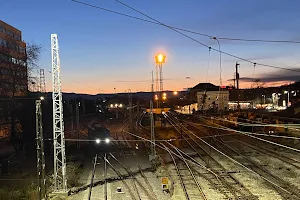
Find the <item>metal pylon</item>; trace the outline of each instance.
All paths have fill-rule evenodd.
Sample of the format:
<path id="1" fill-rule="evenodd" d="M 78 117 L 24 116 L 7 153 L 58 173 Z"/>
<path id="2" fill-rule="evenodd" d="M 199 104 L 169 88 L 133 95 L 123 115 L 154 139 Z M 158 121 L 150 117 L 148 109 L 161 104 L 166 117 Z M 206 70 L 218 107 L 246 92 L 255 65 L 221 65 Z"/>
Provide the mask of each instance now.
<path id="1" fill-rule="evenodd" d="M 133 112 L 132 108 L 133 110 L 132 106 L 133 108 L 132 102 L 132 98 L 131 89 L 128 90 L 128 94 L 129 110 L 129 127 L 130 131 L 133 131 L 134 127 L 133 126 Z"/>
<path id="2" fill-rule="evenodd" d="M 45 163 L 44 146 L 43 134 L 42 115 L 42 109 L 41 100 L 36 100 L 36 138 L 37 160 L 37 166 L 38 186 L 38 198 L 39 200 L 48 198 L 47 197 L 46 177 L 45 167 Z"/>
<path id="3" fill-rule="evenodd" d="M 152 158 L 155 158 L 156 153 L 155 150 L 155 137 L 154 126 L 155 128 L 153 113 L 153 94 L 154 90 L 153 75 L 153 70 L 152 72 L 152 82 L 151 86 L 152 98 L 150 101 L 150 118 L 151 134 L 151 154 Z"/>
<path id="4" fill-rule="evenodd" d="M 66 192 L 67 188 L 66 171 L 66 158 L 65 153 L 64 130 L 63 113 L 62 94 L 61 89 L 60 68 L 59 47 L 57 34 L 51 34 L 51 38 L 52 60 L 52 77 L 53 91 L 52 95 L 53 103 L 53 135 L 54 157 L 54 188 L 55 192 Z"/>
<path id="5" fill-rule="evenodd" d="M 45 93 L 46 92 L 46 88 L 45 79 L 44 69 L 40 69 L 40 75 L 39 80 L 40 78 L 39 82 L 40 86 L 39 84 L 39 90 L 41 93 Z"/>
<path id="6" fill-rule="evenodd" d="M 156 154 L 155 149 L 155 138 L 154 125 L 153 110 L 153 102 L 151 99 L 150 104 L 150 115 L 151 131 L 151 154 L 153 157 L 154 158 Z"/>
<path id="7" fill-rule="evenodd" d="M 159 92 L 159 87 L 160 89 L 159 84 L 159 65 L 156 65 L 156 92 Z"/>
<path id="8" fill-rule="evenodd" d="M 159 76 L 160 86 L 160 92 L 163 92 L 163 77 L 162 64 L 160 63 L 158 64 L 160 77 Z"/>

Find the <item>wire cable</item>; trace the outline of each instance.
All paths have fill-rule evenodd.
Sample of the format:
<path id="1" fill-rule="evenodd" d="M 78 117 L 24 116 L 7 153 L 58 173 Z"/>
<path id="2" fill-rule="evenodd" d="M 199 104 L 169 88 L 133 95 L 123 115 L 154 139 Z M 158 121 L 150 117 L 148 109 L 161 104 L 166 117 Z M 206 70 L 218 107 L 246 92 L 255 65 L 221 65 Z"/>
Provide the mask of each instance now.
<path id="1" fill-rule="evenodd" d="M 214 37 L 218 38 L 220 40 L 233 40 L 247 42 L 252 42 L 277 43 L 283 43 L 300 44 L 300 41 L 286 40 L 276 40 L 258 39 L 254 39 L 236 38 L 222 37 L 218 37 L 199 32 L 186 29 L 172 26 L 169 26 L 175 29 L 180 30 L 185 32 L 203 36 L 211 38 Z M 81 4 L 86 6 L 91 7 L 115 14 L 130 18 L 158 25 L 162 25 L 159 23 L 155 22 L 141 18 L 133 16 L 119 12 L 108 9 L 98 6 L 80 1 L 76 0 L 69 0 L 75 3 Z"/>
<path id="2" fill-rule="evenodd" d="M 193 135 L 201 141 L 219 153 L 224 156 L 228 159 L 240 166 L 244 168 L 250 172 L 251 172 L 257 175 L 266 181 L 270 183 L 280 189 L 290 194 L 292 193 L 279 185 L 268 179 L 262 175 L 253 170 L 245 165 L 239 162 L 230 156 L 229 156 L 213 146 L 204 140 L 202 139 L 197 135 L 184 126 L 183 127 L 180 123 L 179 126 L 183 129 L 184 129 L 189 133 Z"/>
<path id="3" fill-rule="evenodd" d="M 219 125 L 218 126 L 218 127 L 206 125 L 204 124 L 199 124 L 192 122 L 188 122 L 194 124 L 195 124 L 206 127 L 222 130 L 228 131 L 232 131 L 238 133 L 254 138 L 271 144 L 282 147 L 288 149 L 295 151 L 299 153 L 300 153 L 300 149 L 298 149 L 287 146 L 280 144 L 267 140 L 257 137 L 253 136 L 251 132 L 248 132 L 240 131 L 229 128 Z"/>
<path id="4" fill-rule="evenodd" d="M 199 33 L 179 28 L 178 28 L 164 24 L 145 14 L 129 6 L 128 5 L 116 0 L 119 3 L 145 16 L 155 21 L 152 21 L 140 18 L 122 13 L 111 10 L 97 6 L 80 1 L 74 0 L 70 0 L 70 1 L 81 4 L 87 6 L 99 9 L 116 14 L 135 19 L 154 24 L 164 26 L 193 41 L 199 44 L 208 48 L 209 48 L 209 46 L 200 41 L 193 38 L 179 31 L 183 31 L 196 34 L 205 36 L 211 38 L 213 38 L 214 36 Z M 255 62 L 249 60 L 223 51 L 219 51 L 218 49 L 212 48 L 213 50 L 221 53 L 228 56 L 247 62 L 254 64 Z M 257 65 L 278 69 L 290 71 L 300 72 L 300 70 L 295 69 L 291 69 L 278 66 L 265 64 L 261 63 L 256 63 Z M 225 38 L 220 37 L 214 37 L 216 38 L 221 39 L 227 39 Z M 294 43 L 300 43 L 300 41 L 294 41 Z M 284 42 L 289 42 L 287 41 L 281 41 Z M 241 39 L 236 39 L 239 40 Z M 263 41 L 265 40 L 260 40 Z"/>
<path id="5" fill-rule="evenodd" d="M 176 29 L 161 22 L 146 14 L 124 3 L 118 0 L 114 0 L 117 2 L 127 7 L 136 12 L 141 14 L 141 15 L 145 16 L 150 19 L 170 29 L 187 38 L 199 44 L 208 48 L 209 48 L 209 46 L 198 40 L 197 40 L 190 36 L 177 30 Z M 255 62 L 249 60 L 223 51 L 214 48 L 210 48 L 213 50 L 238 59 L 247 62 L 254 64 Z M 285 70 L 300 72 L 300 70 L 286 68 L 272 65 L 264 64 L 260 63 L 256 63 L 256 65 L 258 65 L 268 67 Z"/>

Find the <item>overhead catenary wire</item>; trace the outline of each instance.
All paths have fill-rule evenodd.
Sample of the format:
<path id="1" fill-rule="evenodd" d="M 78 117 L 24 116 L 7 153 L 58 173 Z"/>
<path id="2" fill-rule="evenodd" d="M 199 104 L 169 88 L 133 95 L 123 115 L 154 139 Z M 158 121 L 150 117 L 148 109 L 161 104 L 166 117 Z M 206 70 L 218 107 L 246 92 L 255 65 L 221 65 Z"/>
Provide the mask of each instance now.
<path id="1" fill-rule="evenodd" d="M 216 37 L 211 35 L 203 34 L 194 31 L 190 31 L 185 29 L 175 27 L 164 24 L 156 20 L 157 21 L 152 21 L 133 16 L 122 13 L 104 8 L 102 7 L 86 3 L 81 1 L 75 0 L 69 0 L 77 3 L 87 6 L 99 9 L 116 14 L 142 21 L 158 25 L 164 26 L 182 35 L 191 40 L 208 48 L 209 48 L 209 46 L 179 31 L 182 31 L 196 34 L 205 36 L 211 38 Z M 278 66 L 260 63 L 256 63 L 256 65 L 278 69 L 290 71 L 300 72 L 300 70 L 295 69 L 291 69 Z M 212 49 L 223 54 L 240 60 L 254 64 L 255 62 L 249 60 L 232 54 L 222 51 L 217 50 L 219 49 L 211 48 Z M 150 17 L 145 14 L 140 12 L 129 6 L 119 1 L 118 2 L 123 4 L 141 14 L 150 18 Z M 289 41 L 292 43 L 300 43 L 300 41 Z M 217 37 L 215 38 L 221 39 L 225 39 L 225 37 Z M 289 42 L 287 41 L 280 41 L 283 42 Z M 268 41 L 266 40 L 260 40 L 263 41 Z M 275 42 L 280 42 L 278 41 L 272 41 Z M 242 39 L 238 39 L 236 40 L 240 40 Z"/>
<path id="2" fill-rule="evenodd" d="M 300 44 L 300 41 L 286 40 L 277 40 L 257 39 L 251 39 L 241 38 L 221 37 L 222 36 L 218 37 L 216 36 L 203 33 L 186 29 L 173 26 L 169 26 L 175 29 L 190 33 L 207 37 L 211 38 L 214 37 L 218 38 L 220 40 L 231 40 L 247 42 L 255 42 L 274 43 L 283 43 Z M 162 25 L 159 23 L 155 22 L 145 19 L 130 15 L 119 12 L 102 7 L 91 4 L 77 0 L 69 0 L 71 1 L 80 4 L 90 7 L 91 7 L 115 14 L 126 17 L 150 23 L 158 25 Z"/>
<path id="3" fill-rule="evenodd" d="M 284 145 L 274 142 L 268 140 L 253 136 L 251 132 L 248 132 L 240 131 L 229 128 L 219 125 L 218 126 L 218 127 L 206 125 L 204 124 L 199 124 L 192 122 L 188 122 L 190 123 L 200 125 L 206 127 L 222 130 L 230 131 L 238 133 L 254 138 L 271 144 L 285 148 L 290 150 L 295 151 L 300 153 L 300 149 L 293 148 L 288 146 Z"/>
<path id="4" fill-rule="evenodd" d="M 208 48 L 210 48 L 208 45 L 186 34 L 181 32 L 173 27 L 170 26 L 165 24 L 142 12 L 122 2 L 118 0 L 114 0 L 117 2 L 142 15 L 160 24 L 161 25 L 166 27 L 191 40 L 199 44 Z M 212 50 L 238 59 L 243 61 L 262 66 L 279 69 L 293 71 L 300 72 L 300 70 L 295 69 L 291 69 L 277 66 L 260 63 L 257 63 L 241 57 L 225 52 L 211 47 Z"/>
<path id="5" fill-rule="evenodd" d="M 251 172 L 257 175 L 263 179 L 264 180 L 275 186 L 280 189 L 290 194 L 293 194 L 287 190 L 276 183 L 268 179 L 260 174 L 256 172 L 250 168 L 241 163 L 224 153 L 207 142 L 199 137 L 199 136 L 194 133 L 184 126 L 183 127 L 180 123 L 179 125 L 180 127 L 184 129 L 191 134 L 200 140 L 211 148 L 213 149 L 233 162 L 244 168 L 250 172 Z M 170 120 L 172 118 L 165 114 L 165 116 L 169 117 Z"/>

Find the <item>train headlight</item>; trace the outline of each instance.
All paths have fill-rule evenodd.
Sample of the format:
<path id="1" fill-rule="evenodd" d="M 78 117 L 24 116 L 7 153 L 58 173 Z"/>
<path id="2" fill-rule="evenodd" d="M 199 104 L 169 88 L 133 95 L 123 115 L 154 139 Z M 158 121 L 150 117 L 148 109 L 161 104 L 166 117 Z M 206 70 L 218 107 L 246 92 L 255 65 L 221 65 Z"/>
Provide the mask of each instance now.
<path id="1" fill-rule="evenodd" d="M 99 144 L 100 143 L 100 139 L 96 139 L 96 143 Z"/>
<path id="2" fill-rule="evenodd" d="M 111 141 L 110 140 L 109 138 L 106 138 L 105 141 L 107 144 Z"/>

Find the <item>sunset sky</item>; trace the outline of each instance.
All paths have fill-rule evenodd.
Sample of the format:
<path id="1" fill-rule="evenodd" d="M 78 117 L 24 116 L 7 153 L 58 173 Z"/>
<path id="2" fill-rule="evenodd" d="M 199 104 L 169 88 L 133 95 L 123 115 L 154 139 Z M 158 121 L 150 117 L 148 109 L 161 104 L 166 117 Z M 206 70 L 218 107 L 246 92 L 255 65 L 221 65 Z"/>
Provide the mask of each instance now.
<path id="1" fill-rule="evenodd" d="M 130 89 L 134 91 L 149 91 L 151 83 L 151 70 L 155 70 L 154 57 L 157 52 L 164 52 L 167 57 L 167 63 L 163 66 L 164 76 L 164 90 L 181 90 L 207 80 L 214 84 L 219 85 L 219 52 L 211 52 L 210 66 L 208 70 L 208 49 L 162 26 L 151 24 L 117 15 L 98 9 L 89 7 L 67 0 L 29 0 L 25 1 L 0 1 L 0 19 L 22 31 L 23 39 L 27 42 L 34 42 L 43 46 L 44 50 L 41 56 L 40 67 L 46 69 L 47 91 L 51 91 L 51 74 L 47 72 L 51 70 L 51 58 L 50 33 L 57 33 L 59 37 L 63 92 L 72 92 L 93 94 L 114 92 L 114 87 L 118 93 Z M 122 1 L 166 24 L 219 37 L 278 40 L 289 40 L 300 41 L 300 1 L 296 0 L 283 1 L 279 0 L 253 0 L 249 1 L 233 0 L 228 1 L 218 0 L 154 0 L 150 1 L 124 0 Z M 300 44 L 264 43 L 220 40 L 221 50 L 256 62 L 289 68 L 300 69 Z M 256 66 L 255 70 L 252 64 L 244 62 L 222 54 L 222 79 L 224 84 L 231 84 L 237 60 L 240 64 L 240 77 L 244 77 L 243 87 L 249 87 L 254 83 L 250 80 L 259 78 L 268 85 L 275 85 L 300 80 L 300 72 L 281 71 L 266 67 Z M 146 18 L 112 0 L 81 0 L 84 2 L 142 18 Z M 196 39 L 214 48 L 218 48 L 217 41 L 198 35 L 188 34 Z"/>

